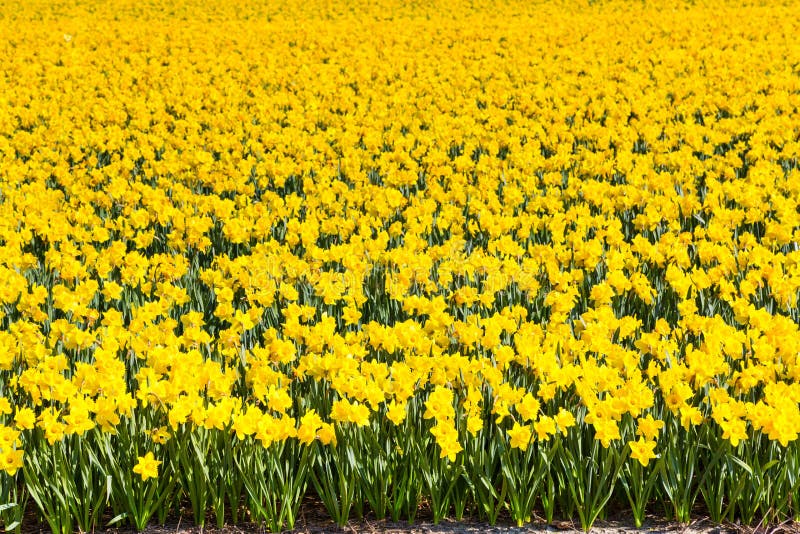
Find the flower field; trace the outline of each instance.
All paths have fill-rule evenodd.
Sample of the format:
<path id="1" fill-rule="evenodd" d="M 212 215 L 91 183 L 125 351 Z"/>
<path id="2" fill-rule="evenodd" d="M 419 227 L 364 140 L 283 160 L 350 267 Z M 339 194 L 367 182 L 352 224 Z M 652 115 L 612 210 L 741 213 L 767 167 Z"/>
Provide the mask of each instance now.
<path id="1" fill-rule="evenodd" d="M 444 1 L 411 3 L 399 0 L 179 2 L 14 0 L 0 10 L 0 526 L 19 531 L 36 517 L 58 534 L 127 525 L 137 529 L 182 513 L 197 525 L 258 523 L 273 531 L 293 528 L 302 500 L 315 498 L 338 525 L 363 516 L 413 521 L 420 510 L 434 517 L 522 523 L 569 517 L 586 529 L 612 511 L 626 510 L 640 526 L 646 512 L 686 523 L 697 509 L 715 521 L 771 524 L 800 519 L 800 43 L 800 6 L 793 2 Z"/>

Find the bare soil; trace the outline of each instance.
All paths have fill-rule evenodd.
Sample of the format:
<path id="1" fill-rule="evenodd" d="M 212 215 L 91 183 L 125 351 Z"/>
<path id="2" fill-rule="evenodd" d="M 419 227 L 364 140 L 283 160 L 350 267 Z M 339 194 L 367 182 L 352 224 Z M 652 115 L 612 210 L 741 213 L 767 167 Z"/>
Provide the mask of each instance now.
<path id="1" fill-rule="evenodd" d="M 320 534 L 327 533 L 350 534 L 360 533 L 375 534 L 504 534 L 583 533 L 578 521 L 554 520 L 549 526 L 544 519 L 535 517 L 533 522 L 521 527 L 513 525 L 508 517 L 503 517 L 494 525 L 470 519 L 460 520 L 446 519 L 434 525 L 430 514 L 422 508 L 415 522 L 394 522 L 384 519 L 365 518 L 351 521 L 343 527 L 339 527 L 330 519 L 321 503 L 308 498 L 302 505 L 294 530 L 285 532 L 300 534 Z M 708 518 L 698 514 L 688 525 L 665 520 L 656 516 L 648 516 L 641 529 L 637 529 L 629 512 L 621 512 L 607 519 L 597 521 L 589 532 L 596 534 L 636 533 L 717 534 L 772 534 L 785 533 L 800 534 L 800 523 L 789 522 L 777 525 L 764 525 L 746 526 L 735 524 L 715 524 Z M 271 534 L 263 525 L 247 523 L 216 528 L 213 517 L 207 519 L 205 528 L 194 526 L 189 515 L 171 518 L 163 525 L 154 522 L 146 528 L 143 534 Z M 38 523 L 35 513 L 29 508 L 22 534 L 47 533 L 50 529 L 46 523 Z M 137 534 L 133 528 L 124 527 L 103 529 L 96 532 L 106 534 Z"/>

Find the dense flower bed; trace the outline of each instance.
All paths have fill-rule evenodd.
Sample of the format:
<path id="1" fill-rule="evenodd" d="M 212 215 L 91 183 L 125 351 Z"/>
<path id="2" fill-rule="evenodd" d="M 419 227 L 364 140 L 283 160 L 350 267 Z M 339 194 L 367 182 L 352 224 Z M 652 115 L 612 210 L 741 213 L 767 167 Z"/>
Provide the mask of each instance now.
<path id="1" fill-rule="evenodd" d="M 578 518 L 586 529 L 612 505 L 628 507 L 639 524 L 647 508 L 685 522 L 697 503 L 716 521 L 773 522 L 800 517 L 798 288 L 800 284 L 800 48 L 797 4 L 562 2 L 251 1 L 151 3 L 119 0 L 60 3 L 38 0 L 0 7 L 0 523 L 19 530 L 26 507 L 35 509 L 56 533 L 127 523 L 138 529 L 188 507 L 196 524 L 256 521 L 275 531 L 293 526 L 301 498 L 315 493 L 338 524 L 363 514 L 410 519 L 425 505 L 435 518 L 466 515 L 494 522 L 504 512 L 520 524 L 538 516 Z"/>

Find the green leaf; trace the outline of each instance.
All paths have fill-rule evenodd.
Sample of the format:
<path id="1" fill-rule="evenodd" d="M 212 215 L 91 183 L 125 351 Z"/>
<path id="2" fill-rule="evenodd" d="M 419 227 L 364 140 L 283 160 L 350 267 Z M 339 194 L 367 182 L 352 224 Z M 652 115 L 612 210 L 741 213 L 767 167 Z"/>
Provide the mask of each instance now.
<path id="1" fill-rule="evenodd" d="M 127 518 L 128 517 L 128 513 L 127 512 L 123 512 L 111 519 L 111 520 L 105 525 L 109 527 L 114 525 Z"/>

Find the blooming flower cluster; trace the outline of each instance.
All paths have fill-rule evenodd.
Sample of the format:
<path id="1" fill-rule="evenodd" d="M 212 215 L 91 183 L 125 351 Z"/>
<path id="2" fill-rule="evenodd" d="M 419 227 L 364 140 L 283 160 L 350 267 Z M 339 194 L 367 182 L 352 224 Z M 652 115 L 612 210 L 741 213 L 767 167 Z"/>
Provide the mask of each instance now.
<path id="1" fill-rule="evenodd" d="M 527 520 L 536 498 L 567 513 L 590 506 L 569 492 L 575 467 L 591 451 L 597 465 L 613 465 L 633 505 L 658 494 L 681 519 L 692 504 L 681 501 L 674 485 L 700 489 L 712 512 L 716 501 L 704 478 L 669 471 L 674 464 L 714 470 L 733 514 L 747 520 L 761 513 L 800 514 L 786 495 L 800 478 L 800 27 L 793 4 L 546 2 L 208 2 L 181 0 L 168 8 L 125 0 L 6 5 L 0 18 L 0 498 L 22 502 L 27 491 L 47 516 L 46 492 L 37 492 L 36 480 L 78 460 L 95 477 L 77 473 L 73 487 L 114 479 L 115 512 L 134 505 L 127 492 L 153 499 L 153 506 L 128 510 L 130 520 L 190 500 L 197 520 L 221 502 L 237 509 L 272 497 L 247 477 L 271 461 L 300 467 L 290 476 L 307 477 L 325 504 L 328 491 L 345 491 L 360 506 L 381 509 L 367 488 L 380 468 L 420 470 L 425 476 L 395 479 L 390 512 L 411 517 L 423 492 L 446 514 L 432 484 L 413 490 L 401 484 L 452 477 L 466 508 L 491 518 L 493 509 L 470 476 L 487 476 L 489 488 L 510 488 L 539 456 L 564 469 L 525 504 L 511 493 L 493 494 L 517 521 Z M 735 490 L 740 467 L 780 463 L 782 486 Z M 253 518 L 293 523 L 291 509 L 250 508 Z M 326 468 L 333 479 L 362 481 L 350 492 L 325 486 Z M 634 480 L 655 472 L 652 495 L 635 492 Z M 200 490 L 194 476 L 239 490 Z M 361 459 L 341 453 L 359 443 L 372 452 Z"/>

